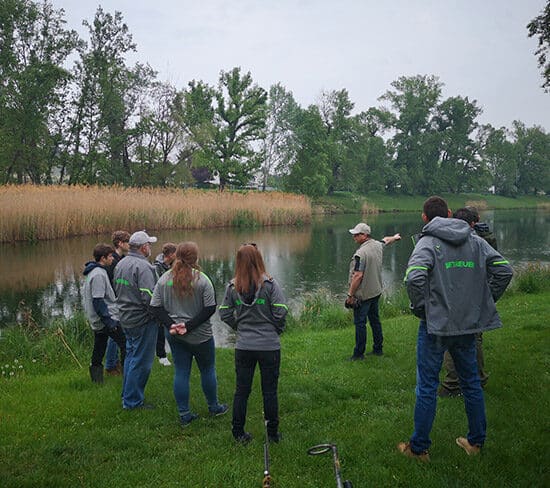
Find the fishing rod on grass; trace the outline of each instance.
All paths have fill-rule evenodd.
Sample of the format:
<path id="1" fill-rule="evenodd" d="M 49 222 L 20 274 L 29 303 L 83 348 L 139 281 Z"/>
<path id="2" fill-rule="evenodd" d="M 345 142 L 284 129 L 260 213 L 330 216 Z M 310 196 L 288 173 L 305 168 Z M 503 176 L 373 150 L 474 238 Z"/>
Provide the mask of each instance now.
<path id="1" fill-rule="evenodd" d="M 351 481 L 347 480 L 342 483 L 341 471 L 337 448 L 335 444 L 319 444 L 308 449 L 307 453 L 312 456 L 316 455 L 320 455 L 330 451 L 332 451 L 333 458 L 333 462 L 337 488 L 353 488 Z"/>
<path id="2" fill-rule="evenodd" d="M 269 445 L 269 440 L 267 428 L 267 419 L 264 422 L 265 431 L 264 452 L 264 468 L 263 477 L 262 488 L 272 488 L 272 478 L 270 472 Z"/>

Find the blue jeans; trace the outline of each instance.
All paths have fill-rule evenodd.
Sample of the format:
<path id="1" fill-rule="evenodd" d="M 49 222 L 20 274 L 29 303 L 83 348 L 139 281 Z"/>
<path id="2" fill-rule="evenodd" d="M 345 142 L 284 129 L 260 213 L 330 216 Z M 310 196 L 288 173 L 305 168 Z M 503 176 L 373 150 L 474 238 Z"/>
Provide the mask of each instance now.
<path id="1" fill-rule="evenodd" d="M 193 345 L 178 341 L 172 335 L 166 334 L 171 349 L 175 370 L 174 383 L 173 385 L 174 395 L 180 416 L 184 416 L 190 412 L 189 402 L 190 388 L 190 377 L 193 357 L 195 359 L 200 372 L 202 389 L 208 404 L 209 410 L 214 410 L 218 405 L 217 388 L 217 382 L 215 364 L 215 343 L 213 337 L 206 341 L 197 345 Z"/>
<path id="2" fill-rule="evenodd" d="M 123 388 L 122 395 L 123 408 L 130 409 L 138 407 L 142 405 L 144 401 L 144 390 L 151 371 L 155 354 L 155 347 L 157 338 L 158 324 L 152 321 L 142 326 L 131 328 L 124 328 L 126 339 L 126 356 L 124 366 Z"/>
<path id="3" fill-rule="evenodd" d="M 444 351 L 448 350 L 454 361 L 463 393 L 469 431 L 467 437 L 470 444 L 482 446 L 486 436 L 486 421 L 484 399 L 479 377 L 476 356 L 476 341 L 475 334 L 445 337 L 428 334 L 425 321 L 420 321 L 417 345 L 417 374 L 416 401 L 414 415 L 414 425 L 415 429 L 410 441 L 412 452 L 419 453 L 427 450 L 432 443 L 429 437 L 436 412 L 437 392 Z"/>
<path id="4" fill-rule="evenodd" d="M 355 346 L 353 356 L 360 357 L 364 355 L 366 347 L 367 334 L 366 329 L 366 323 L 368 318 L 372 332 L 373 338 L 373 353 L 382 353 L 383 338 L 382 327 L 379 317 L 379 303 L 380 295 L 361 302 L 361 306 L 353 311 L 354 316 L 355 334 Z"/>
<path id="5" fill-rule="evenodd" d="M 105 369 L 112 370 L 116 368 L 117 361 L 119 360 L 119 355 L 118 353 L 119 349 L 116 343 L 113 339 L 109 337 L 105 357 Z"/>
<path id="6" fill-rule="evenodd" d="M 278 408 L 278 383 L 281 355 L 280 350 L 268 351 L 256 351 L 235 349 L 236 388 L 233 405 L 232 432 L 235 437 L 241 436 L 244 432 L 248 400 L 251 390 L 256 364 L 259 364 L 263 402 L 264 416 L 267 423 L 268 435 L 277 435 L 279 423 Z"/>

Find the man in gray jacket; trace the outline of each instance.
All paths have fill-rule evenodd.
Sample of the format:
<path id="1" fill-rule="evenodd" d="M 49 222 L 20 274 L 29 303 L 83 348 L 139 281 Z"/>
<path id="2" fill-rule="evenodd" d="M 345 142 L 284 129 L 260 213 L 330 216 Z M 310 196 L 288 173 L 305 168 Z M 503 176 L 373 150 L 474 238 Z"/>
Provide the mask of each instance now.
<path id="1" fill-rule="evenodd" d="M 426 224 L 410 258 L 405 279 L 413 313 L 420 318 L 417 346 L 417 380 L 414 419 L 414 432 L 409 442 L 398 443 L 398 450 L 407 456 L 424 461 L 429 461 L 428 450 L 431 444 L 430 433 L 436 412 L 437 390 L 444 351 L 448 350 L 453 358 L 464 396 L 469 429 L 467 437 L 458 437 L 455 442 L 470 455 L 479 453 L 486 436 L 486 421 L 484 400 L 476 360 L 476 333 L 497 328 L 502 325 L 494 303 L 501 297 L 512 277 L 512 270 L 508 262 L 484 240 L 475 234 L 465 221 L 452 218 L 446 202 L 441 197 L 429 197 L 424 204 L 422 219 Z"/>
<path id="2" fill-rule="evenodd" d="M 147 261 L 151 254 L 151 244 L 156 242 L 158 238 L 150 236 L 143 230 L 132 234 L 129 241 L 129 254 L 117 264 L 114 273 L 115 289 L 121 324 L 126 336 L 126 357 L 124 365 L 124 373 L 122 399 L 123 409 L 146 408 L 152 408 L 152 406 L 144 403 L 144 390 L 150 374 L 154 358 L 158 327 L 157 323 L 150 315 L 148 309 L 149 305 L 157 279 L 155 268 Z"/>

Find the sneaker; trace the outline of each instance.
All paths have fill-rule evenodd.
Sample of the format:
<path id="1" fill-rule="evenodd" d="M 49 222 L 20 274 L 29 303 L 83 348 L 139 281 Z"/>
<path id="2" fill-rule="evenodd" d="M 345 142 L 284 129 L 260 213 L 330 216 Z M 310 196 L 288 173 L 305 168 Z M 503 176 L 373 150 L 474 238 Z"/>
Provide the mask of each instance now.
<path id="1" fill-rule="evenodd" d="M 268 434 L 268 441 L 271 443 L 278 443 L 282 440 L 283 436 L 282 435 L 280 432 L 278 432 L 274 434 Z"/>
<path id="2" fill-rule="evenodd" d="M 229 408 L 227 404 L 218 404 L 217 406 L 211 409 L 209 409 L 210 416 L 214 417 L 215 416 L 219 416 L 223 415 L 228 412 Z"/>
<path id="3" fill-rule="evenodd" d="M 356 356 L 357 355 L 353 355 L 347 359 L 350 361 L 361 361 L 365 359 L 364 355 Z"/>
<path id="4" fill-rule="evenodd" d="M 130 407 L 132 408 L 127 407 L 123 407 L 124 410 L 132 411 L 135 410 L 150 410 L 155 409 L 155 406 L 152 404 L 143 402 L 142 404 L 135 407 Z"/>
<path id="5" fill-rule="evenodd" d="M 471 445 L 467 439 L 463 437 L 459 437 L 457 438 L 456 439 L 456 444 L 460 447 L 465 450 L 465 452 L 469 455 L 477 455 L 479 454 L 481 450 L 481 446 L 477 445 Z"/>
<path id="6" fill-rule="evenodd" d="M 397 446 L 398 451 L 405 455 L 407 457 L 416 459 L 423 462 L 429 462 L 430 460 L 429 454 L 427 450 L 420 453 L 414 453 L 411 448 L 409 442 L 400 442 Z"/>
<path id="7" fill-rule="evenodd" d="M 441 398 L 450 398 L 461 397 L 463 392 L 459 389 L 453 390 L 451 390 L 443 386 L 438 387 L 437 395 Z"/>
<path id="8" fill-rule="evenodd" d="M 163 358 L 159 358 L 159 363 L 164 366 L 171 366 L 172 363 L 171 363 L 167 357 L 161 357 Z"/>
<path id="9" fill-rule="evenodd" d="M 243 434 L 238 435 L 234 435 L 235 441 L 240 444 L 245 445 L 249 443 L 252 439 L 253 438 L 251 434 L 247 432 L 243 432 Z"/>
<path id="10" fill-rule="evenodd" d="M 198 418 L 200 418 L 198 414 L 190 412 L 182 416 L 180 416 L 180 422 L 183 428 L 184 427 L 185 427 Z"/>

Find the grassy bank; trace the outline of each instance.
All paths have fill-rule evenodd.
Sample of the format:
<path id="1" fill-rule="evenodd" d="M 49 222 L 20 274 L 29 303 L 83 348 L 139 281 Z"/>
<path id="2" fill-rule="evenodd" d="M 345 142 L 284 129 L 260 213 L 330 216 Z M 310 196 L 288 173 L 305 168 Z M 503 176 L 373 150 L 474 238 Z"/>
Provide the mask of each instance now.
<path id="1" fill-rule="evenodd" d="M 294 225 L 311 221 L 311 206 L 309 200 L 303 196 L 273 192 L 266 193 L 252 192 L 247 193 L 167 189 L 145 189 L 110 187 L 9 185 L 0 187 L 0 205 L 2 209 L 2 218 L 0 222 L 0 242 L 31 241 L 110 232 L 119 229 L 135 230 L 144 229 L 193 229 L 238 226 L 247 227 L 277 225 Z"/>
<path id="2" fill-rule="evenodd" d="M 379 194 L 371 194 L 367 196 L 361 196 L 345 192 L 339 192 L 334 195 L 322 197 L 314 200 L 314 212 L 321 213 L 366 213 L 408 211 L 417 211 L 421 208 L 427 196 L 415 196 Z M 550 207 L 550 199 L 546 197 L 523 196 L 516 198 L 509 198 L 500 196 L 483 194 L 441 194 L 448 202 L 451 208 L 455 209 L 468 205 L 476 206 L 480 209 L 502 209 Z"/>
<path id="3" fill-rule="evenodd" d="M 481 458 L 470 458 L 453 443 L 456 436 L 466 434 L 466 421 L 462 399 L 441 399 L 433 431 L 432 462 L 426 466 L 400 456 L 394 445 L 411 434 L 414 402 L 416 319 L 404 313 L 400 299 L 386 304 L 382 317 L 385 336 L 385 356 L 352 363 L 345 361 L 352 351 L 354 334 L 349 312 L 317 296 L 308 301 L 301 316 L 292 318 L 282 339 L 283 355 L 280 382 L 280 411 L 283 442 L 271 446 L 271 469 L 277 487 L 335 487 L 330 456 L 307 457 L 306 448 L 321 442 L 336 442 L 340 453 L 343 474 L 358 487 L 470 486 L 505 487 L 548 487 L 548 412 L 550 408 L 548 348 L 548 304 L 550 292 L 549 270 L 539 270 L 537 277 L 527 289 L 536 293 L 521 293 L 521 276 L 498 305 L 505 327 L 484 335 L 485 360 L 490 377 L 486 392 L 488 438 Z M 0 344 L 0 478 L 2 487 L 126 487 L 139 486 L 231 488 L 261 486 L 263 465 L 261 399 L 257 377 L 250 400 L 247 428 L 255 437 L 247 447 L 235 445 L 230 434 L 230 416 L 211 419 L 208 415 L 195 365 L 193 370 L 191 405 L 202 417 L 184 430 L 179 427 L 172 391 L 173 369 L 155 364 L 146 392 L 157 408 L 150 411 L 123 412 L 120 406 L 121 378 L 108 377 L 102 387 L 90 383 L 85 367 L 79 368 L 68 347 L 86 367 L 92 339 L 84 319 L 76 318 L 46 332 L 36 329 L 32 321 L 21 327 L 4 331 Z M 233 351 L 217 350 L 217 368 L 220 399 L 231 403 L 234 383 Z"/>

